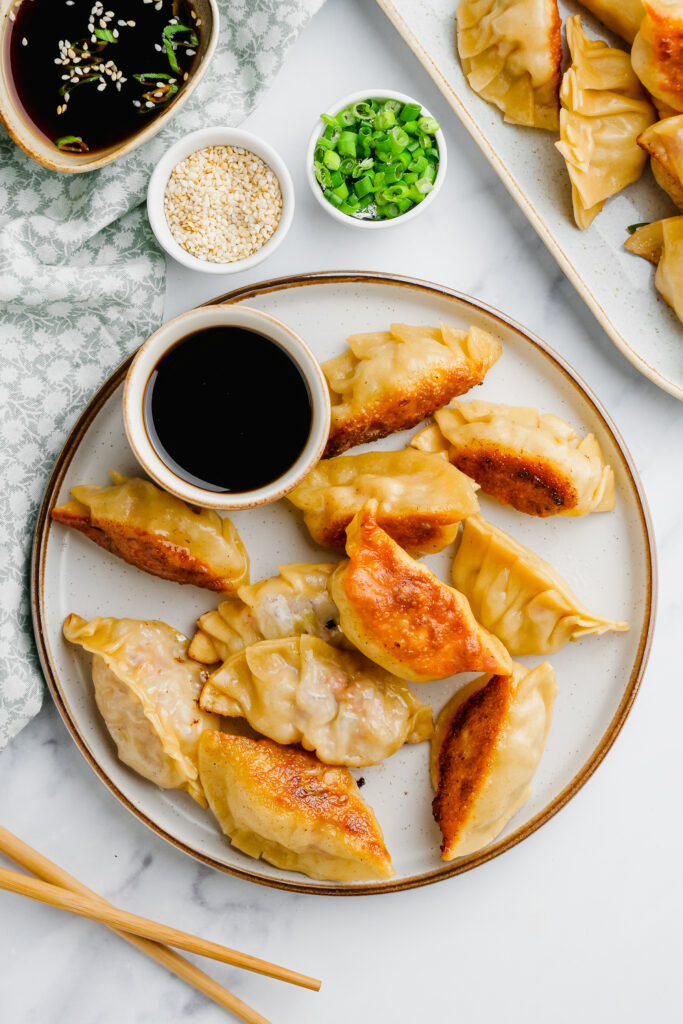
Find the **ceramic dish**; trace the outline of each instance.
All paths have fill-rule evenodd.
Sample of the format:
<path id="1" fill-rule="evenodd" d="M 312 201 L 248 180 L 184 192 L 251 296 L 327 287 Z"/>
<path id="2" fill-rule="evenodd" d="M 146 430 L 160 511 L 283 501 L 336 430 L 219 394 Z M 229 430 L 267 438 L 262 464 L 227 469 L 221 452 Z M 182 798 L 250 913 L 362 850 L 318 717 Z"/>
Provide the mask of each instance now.
<path id="1" fill-rule="evenodd" d="M 243 306 L 210 305 L 191 310 L 166 323 L 148 339 L 138 351 L 128 371 L 123 398 L 123 419 L 129 443 L 145 472 L 163 488 L 191 504 L 222 510 L 253 507 L 277 500 L 294 488 L 318 461 L 327 442 L 330 422 L 330 400 L 326 380 L 318 362 L 301 339 L 282 322 L 260 311 Z M 274 341 L 292 357 L 305 379 L 312 403 L 313 415 L 308 439 L 298 458 L 282 476 L 258 489 L 239 493 L 229 493 L 210 491 L 191 484 L 177 475 L 162 461 L 150 440 L 144 417 L 145 394 L 149 380 L 158 362 L 178 341 L 193 332 L 224 325 L 245 328 L 264 335 Z"/>
<path id="2" fill-rule="evenodd" d="M 188 81 L 160 115 L 137 133 L 108 148 L 90 153 L 71 153 L 58 150 L 31 126 L 18 101 L 9 75 L 7 37 L 11 12 L 18 0 L 0 0 L 0 101 L 0 120 L 13 140 L 34 160 L 51 170 L 69 173 L 87 172 L 102 167 L 131 152 L 156 135 L 175 115 L 194 91 L 206 70 L 216 47 L 219 30 L 219 16 L 216 0 L 193 0 L 193 4 L 202 22 L 197 58 Z"/>
<path id="3" fill-rule="evenodd" d="M 482 498 L 482 514 L 551 561 L 592 610 L 630 622 L 630 631 L 572 644 L 551 658 L 560 688 L 547 746 L 528 801 L 491 847 L 449 864 L 439 860 L 440 833 L 432 818 L 428 743 L 404 747 L 378 767 L 353 772 L 366 780 L 362 793 L 376 812 L 397 873 L 391 881 L 372 883 L 323 883 L 255 861 L 232 849 L 210 815 L 183 793 L 158 789 L 121 764 L 94 704 L 89 657 L 62 640 L 62 624 L 67 613 L 161 619 L 190 634 L 197 616 L 217 604 L 213 594 L 151 577 L 110 556 L 79 534 L 49 520 L 50 508 L 66 499 L 70 487 L 81 482 L 104 483 L 110 466 L 131 473 L 137 466 L 125 439 L 120 400 L 127 364 L 119 368 L 91 401 L 71 434 L 50 479 L 38 523 L 33 566 L 33 608 L 38 649 L 55 702 L 85 758 L 117 798 L 160 835 L 210 866 L 260 883 L 298 891 L 339 895 L 384 892 L 424 885 L 473 868 L 523 840 L 561 808 L 587 780 L 614 741 L 634 700 L 647 658 L 654 620 L 655 571 L 652 529 L 638 478 L 627 451 L 604 411 L 572 370 L 542 342 L 502 315 L 448 289 L 405 279 L 366 273 L 330 273 L 286 278 L 241 289 L 218 301 L 247 304 L 281 318 L 307 340 L 320 359 L 342 352 L 345 338 L 350 332 L 385 328 L 390 322 L 475 324 L 497 335 L 505 350 L 476 396 L 502 402 L 510 397 L 560 415 L 581 431 L 593 430 L 616 476 L 617 510 L 576 519 L 532 519 Z M 274 573 L 278 564 L 295 561 L 334 561 L 334 555 L 312 544 L 295 509 L 285 501 L 231 515 L 251 555 L 252 581 Z M 415 686 L 415 691 L 438 712 L 462 678 Z M 449 579 L 451 549 L 426 560 L 445 580 Z M 410 434 L 406 431 L 379 442 L 381 449 L 401 449 Z M 542 659 L 520 659 L 529 665 Z"/>
<path id="4" fill-rule="evenodd" d="M 251 133 L 235 128 L 218 126 L 199 130 L 188 135 L 171 146 L 155 167 L 149 182 L 147 197 L 147 211 L 151 226 L 157 240 L 164 250 L 175 260 L 190 269 L 211 274 L 226 274 L 245 271 L 267 259 L 279 246 L 284 239 L 291 225 L 295 206 L 295 195 L 292 180 L 286 165 L 277 152 L 266 141 Z M 282 198 L 282 210 L 277 227 L 267 242 L 250 256 L 228 263 L 216 263 L 201 259 L 191 254 L 176 241 L 169 227 L 164 209 L 164 194 L 168 180 L 174 168 L 192 153 L 211 146 L 234 146 L 249 150 L 258 156 L 272 169 L 279 181 Z"/>
<path id="5" fill-rule="evenodd" d="M 421 202 L 405 213 L 392 219 L 376 220 L 363 219 L 351 216 L 338 210 L 325 199 L 323 192 L 315 177 L 313 166 L 316 145 L 325 128 L 324 123 L 319 119 L 311 135 L 306 153 L 306 176 L 315 197 L 322 207 L 336 220 L 352 228 L 377 230 L 392 227 L 412 219 L 433 203 L 445 179 L 447 164 L 447 149 L 444 135 L 441 129 L 434 136 L 439 148 L 439 166 L 433 188 Z M 380 100 L 394 99 L 404 103 L 420 103 L 419 100 L 397 91 L 382 89 L 366 89 L 347 95 L 324 112 L 335 115 L 351 104 L 370 98 Z M 433 116 L 421 103 L 423 116 Z"/>
<path id="6" fill-rule="evenodd" d="M 654 288 L 652 267 L 623 249 L 629 225 L 675 215 L 676 211 L 671 201 L 655 183 L 648 167 L 639 181 L 611 199 L 587 231 L 576 229 L 572 215 L 571 190 L 564 160 L 554 146 L 558 134 L 505 124 L 498 110 L 477 96 L 468 86 L 457 55 L 455 25 L 456 0 L 376 0 L 432 78 L 557 261 L 617 347 L 638 370 L 662 388 L 683 401 L 683 326 Z M 579 11 L 588 34 L 622 48 L 626 45 L 603 26 L 584 8 L 559 0 L 561 18 Z"/>

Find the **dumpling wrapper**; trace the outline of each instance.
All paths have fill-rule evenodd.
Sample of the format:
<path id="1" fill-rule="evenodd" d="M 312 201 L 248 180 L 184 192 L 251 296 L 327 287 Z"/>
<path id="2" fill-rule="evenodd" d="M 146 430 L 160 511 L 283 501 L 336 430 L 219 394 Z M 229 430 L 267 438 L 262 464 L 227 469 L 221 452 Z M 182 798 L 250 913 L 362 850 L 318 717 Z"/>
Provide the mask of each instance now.
<path id="1" fill-rule="evenodd" d="M 683 4 L 678 0 L 644 0 L 645 16 L 641 22 L 631 52 L 631 62 L 637 76 L 654 99 L 663 118 L 683 111 Z"/>
<path id="2" fill-rule="evenodd" d="M 560 141 L 554 144 L 565 159 L 571 183 L 574 217 L 578 228 L 586 229 L 600 211 L 606 200 L 640 178 L 646 162 L 646 155 L 637 143 L 638 136 L 656 120 L 657 115 L 632 68 L 628 54 L 585 36 L 579 15 L 567 19 L 566 32 L 572 63 L 564 75 L 561 86 Z"/>
<path id="3" fill-rule="evenodd" d="M 339 613 L 329 593 L 329 582 L 337 563 L 328 564 L 293 563 L 279 566 L 279 575 L 238 589 L 238 597 L 221 602 L 217 609 L 206 613 L 198 619 L 198 629 L 190 644 L 189 655 L 204 664 L 214 664 L 219 661 L 225 661 L 234 654 L 261 640 L 308 634 L 339 646 L 346 642 L 338 626 Z"/>
<path id="4" fill-rule="evenodd" d="M 481 627 L 475 620 L 466 597 L 442 582 L 425 566 L 411 557 L 377 525 L 374 502 L 369 502 L 348 527 L 348 562 L 342 562 L 334 574 L 331 587 L 333 597 L 339 609 L 341 630 L 365 655 L 394 675 L 416 682 L 427 682 L 463 672 L 478 671 L 510 671 L 511 659 L 501 642 Z"/>
<path id="5" fill-rule="evenodd" d="M 679 210 L 683 211 L 683 114 L 661 120 L 647 128 L 638 139 L 638 144 L 651 156 L 651 166 L 655 179 L 662 189 L 667 192 Z"/>
<path id="6" fill-rule="evenodd" d="M 181 583 L 187 583 L 223 593 L 234 593 L 239 585 L 248 581 L 249 563 L 247 552 L 232 522 L 212 510 L 195 508 L 146 480 L 126 477 L 112 470 L 113 486 L 76 486 L 71 491 L 74 500 L 52 510 L 52 519 L 79 530 L 100 546 L 132 565 L 155 576 Z"/>
<path id="7" fill-rule="evenodd" d="M 556 0 L 461 0 L 457 10 L 457 45 L 464 72 L 471 88 L 484 99 L 499 108 L 508 122 L 555 131 L 558 127 L 559 107 L 558 94 L 562 58 L 561 23 Z"/>
<path id="8" fill-rule="evenodd" d="M 539 414 L 537 409 L 474 401 L 457 402 L 435 414 L 436 426 L 427 427 L 413 438 L 410 444 L 422 450 L 447 450 L 450 461 L 479 484 L 482 490 L 502 503 L 528 514 L 543 517 L 551 515 L 579 516 L 598 511 L 609 511 L 616 507 L 613 470 L 605 464 L 599 444 L 592 433 L 582 438 L 565 422 L 555 415 Z"/>
<path id="9" fill-rule="evenodd" d="M 553 669 L 547 661 L 532 670 L 513 662 L 511 675 L 483 676 L 464 686 L 445 706 L 438 718 L 432 745 L 432 780 L 436 794 L 433 803 L 434 816 L 442 832 L 442 859 L 448 861 L 474 853 L 491 843 L 529 797 L 532 780 L 541 759 L 551 722 L 553 706 L 558 690 Z"/>
<path id="10" fill-rule="evenodd" d="M 664 299 L 672 308 L 681 322 L 683 322 L 683 215 L 657 221 L 637 229 L 625 243 L 625 247 L 631 252 L 647 259 L 656 265 L 655 286 Z"/>
<path id="11" fill-rule="evenodd" d="M 318 880 L 355 881 L 390 878 L 393 870 L 380 828 L 371 808 L 362 798 L 354 779 L 346 768 L 323 765 L 313 754 L 291 747 L 284 747 L 267 739 L 257 741 L 220 732 L 204 731 L 199 748 L 200 776 L 209 804 L 223 831 L 237 849 L 254 858 L 260 857 L 279 868 L 300 872 Z"/>
<path id="12" fill-rule="evenodd" d="M 606 26 L 629 43 L 633 43 L 641 22 L 646 13 L 642 0 L 580 0 L 581 5 L 589 10 Z"/>
<path id="13" fill-rule="evenodd" d="M 186 790 L 201 806 L 206 806 L 198 770 L 198 743 L 202 730 L 219 728 L 219 718 L 199 709 L 199 696 L 209 674 L 204 668 L 187 657 L 188 638 L 163 622 L 98 617 L 89 622 L 72 613 L 65 621 L 63 629 L 66 639 L 94 654 L 92 671 L 96 704 L 117 747 L 120 760 L 136 772 L 162 788 Z"/>
<path id="14" fill-rule="evenodd" d="M 331 401 L 331 429 L 324 457 L 339 455 L 352 446 L 376 440 L 415 425 L 453 397 L 462 394 L 481 382 L 502 351 L 500 343 L 487 333 L 473 326 L 467 331 L 444 325 L 437 327 L 392 324 L 389 331 L 353 335 L 346 340 L 350 350 L 322 364 L 329 388 Z"/>
<path id="15" fill-rule="evenodd" d="M 571 642 L 590 635 L 600 635 L 608 631 L 625 631 L 629 624 L 595 616 L 586 610 L 564 579 L 544 560 L 503 531 L 476 515 L 464 521 L 461 540 L 453 564 L 453 583 L 467 597 L 474 614 L 481 625 L 500 639 L 512 656 L 552 654 Z"/>
<path id="16" fill-rule="evenodd" d="M 429 738 L 433 733 L 432 709 L 417 699 L 403 682 L 354 651 L 341 651 L 314 637 L 300 636 L 260 642 L 233 656 L 211 675 L 203 689 L 200 700 L 201 708 L 226 716 L 244 716 L 253 729 L 282 744 L 300 744 L 325 763 L 358 767 L 378 764 L 406 743 L 418 743 Z"/>
<path id="17" fill-rule="evenodd" d="M 405 549 L 415 555 L 438 552 L 455 540 L 460 520 L 478 510 L 475 484 L 448 462 L 444 456 L 405 449 L 401 451 L 377 451 L 322 460 L 287 497 L 289 501 L 304 512 L 304 520 L 313 539 L 319 544 L 344 551 L 347 525 L 368 500 L 377 499 L 377 520 L 380 526 Z"/>

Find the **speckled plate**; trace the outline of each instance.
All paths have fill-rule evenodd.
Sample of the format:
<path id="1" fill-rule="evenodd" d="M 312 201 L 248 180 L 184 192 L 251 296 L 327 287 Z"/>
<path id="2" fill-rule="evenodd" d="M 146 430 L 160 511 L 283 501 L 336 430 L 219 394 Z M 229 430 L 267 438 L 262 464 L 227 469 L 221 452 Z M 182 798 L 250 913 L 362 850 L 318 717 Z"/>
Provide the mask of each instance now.
<path id="1" fill-rule="evenodd" d="M 610 200 L 587 231 L 577 230 L 572 216 L 571 189 L 564 161 L 554 145 L 559 136 L 550 132 L 505 124 L 499 111 L 474 93 L 465 79 L 456 51 L 455 14 L 459 0 L 376 0 L 423 65 L 561 267 L 617 347 L 636 368 L 663 389 L 683 401 L 683 326 L 654 288 L 654 267 L 624 250 L 628 225 L 676 215 L 676 207 L 655 182 L 647 166 L 641 180 Z M 626 44 L 611 33 L 584 8 L 570 0 L 558 0 L 562 19 L 579 12 L 588 34 L 623 49 Z"/>
<path id="2" fill-rule="evenodd" d="M 547 748 L 535 779 L 531 797 L 494 844 L 479 853 L 447 864 L 439 859 L 440 834 L 432 818 L 427 744 L 405 747 L 381 765 L 354 773 L 366 779 L 362 792 L 377 814 L 396 870 L 394 880 L 370 884 L 320 883 L 252 859 L 231 848 L 212 817 L 183 793 L 158 789 L 121 764 L 97 711 L 92 693 L 89 656 L 63 641 L 61 624 L 68 613 L 162 619 L 189 635 L 196 617 L 217 604 L 212 593 L 148 576 L 103 551 L 80 534 L 50 521 L 50 508 L 66 499 L 71 485 L 106 482 L 109 467 L 133 474 L 137 471 L 122 425 L 121 396 L 127 362 L 112 375 L 86 408 L 61 453 L 48 486 L 38 523 L 33 568 L 33 604 L 36 636 L 45 673 L 56 704 L 82 753 L 115 796 L 158 834 L 209 865 L 257 882 L 305 892 L 340 894 L 384 892 L 427 884 L 474 867 L 523 840 L 565 804 L 594 771 L 617 736 L 637 691 L 646 660 L 654 619 L 654 545 L 646 504 L 631 458 L 604 411 L 572 370 L 543 343 L 500 314 L 448 289 L 405 279 L 369 274 L 330 273 L 281 279 L 235 291 L 222 301 L 248 303 L 289 323 L 322 360 L 339 353 L 351 332 L 386 328 L 389 322 L 475 324 L 499 337 L 505 352 L 476 394 L 478 398 L 532 405 L 561 416 L 581 431 L 594 431 L 616 474 L 617 511 L 575 519 L 531 519 L 483 498 L 482 513 L 554 563 L 592 611 L 631 623 L 630 632 L 576 642 L 552 658 L 560 688 Z M 284 501 L 232 515 L 251 555 L 252 581 L 275 573 L 279 562 L 334 560 L 311 542 L 296 511 Z M 467 676 L 413 687 L 437 711 Z M 446 580 L 450 580 L 451 549 L 426 560 Z M 384 440 L 380 447 L 399 449 L 408 440 L 407 432 Z M 542 659 L 520 659 L 533 665 Z"/>

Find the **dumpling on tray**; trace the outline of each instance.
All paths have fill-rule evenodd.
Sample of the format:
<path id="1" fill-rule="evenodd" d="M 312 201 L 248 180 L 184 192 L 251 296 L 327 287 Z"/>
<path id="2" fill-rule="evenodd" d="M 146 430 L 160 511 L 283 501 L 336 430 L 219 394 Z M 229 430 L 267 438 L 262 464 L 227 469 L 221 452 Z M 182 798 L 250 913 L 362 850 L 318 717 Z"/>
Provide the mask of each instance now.
<path id="1" fill-rule="evenodd" d="M 344 638 L 338 626 L 339 614 L 329 592 L 329 582 L 337 563 L 294 563 L 279 566 L 279 575 L 238 589 L 238 597 L 221 602 L 217 609 L 206 613 L 199 618 L 197 632 L 190 643 L 189 655 L 204 664 L 213 664 L 227 659 L 244 648 L 261 640 L 308 634 L 335 645 L 344 644 Z"/>
<path id="2" fill-rule="evenodd" d="M 406 743 L 417 743 L 429 738 L 433 731 L 431 707 L 418 700 L 404 683 L 357 652 L 339 650 L 314 637 L 300 636 L 259 642 L 234 655 L 210 676 L 201 694 L 200 707 L 221 715 L 245 717 L 253 729 L 282 744 L 299 744 L 315 753 L 323 763 L 357 767 L 378 764 Z"/>
<path id="3" fill-rule="evenodd" d="M 683 6 L 679 0 L 644 0 L 645 16 L 641 22 L 631 52 L 632 66 L 638 77 L 657 104 L 660 116 L 664 118 L 683 111 Z"/>
<path id="4" fill-rule="evenodd" d="M 313 539 L 319 544 L 344 551 L 346 542 L 346 527 L 368 499 L 378 500 L 377 517 L 378 524 L 405 549 L 415 555 L 438 552 L 454 540 L 460 520 L 477 511 L 476 484 L 450 464 L 445 456 L 405 449 L 401 451 L 376 451 L 322 460 L 288 496 L 288 500 L 304 512 L 304 520 Z"/>
<path id="5" fill-rule="evenodd" d="M 641 22 L 646 13 L 642 0 L 580 0 L 582 6 L 590 11 L 611 30 L 629 43 L 633 43 Z"/>
<path id="6" fill-rule="evenodd" d="M 547 661 L 532 670 L 514 662 L 510 675 L 483 676 L 466 685 L 451 698 L 438 717 L 432 748 L 432 780 L 436 794 L 433 803 L 433 814 L 443 834 L 442 859 L 448 861 L 474 853 L 492 842 L 529 797 L 532 780 L 542 756 L 551 722 L 554 701 L 558 691 L 553 669 Z"/>
<path id="7" fill-rule="evenodd" d="M 473 327 L 466 331 L 442 324 L 438 327 L 391 324 L 389 331 L 357 334 L 346 339 L 350 350 L 322 364 L 331 395 L 331 429 L 324 457 L 339 455 L 352 446 L 370 442 L 415 425 L 453 398 L 480 383 L 502 352 L 499 342 L 483 330 Z"/>
<path id="8" fill-rule="evenodd" d="M 92 675 L 97 706 L 117 747 L 119 758 L 136 772 L 161 787 L 186 790 L 201 806 L 206 806 L 198 769 L 198 743 L 202 730 L 219 728 L 219 718 L 199 708 L 199 696 L 209 674 L 203 667 L 187 657 L 187 638 L 164 622 L 109 618 L 95 618 L 89 622 L 72 613 L 65 621 L 63 629 L 66 639 L 93 654 Z"/>
<path id="9" fill-rule="evenodd" d="M 599 445 L 593 433 L 582 438 L 565 422 L 555 415 L 539 414 L 537 409 L 474 401 L 456 403 L 435 413 L 436 426 L 427 427 L 413 438 L 410 444 L 422 450 L 446 450 L 452 463 L 478 483 L 483 491 L 501 502 L 528 514 L 543 517 L 551 515 L 580 516 L 591 512 L 612 510 L 615 506 L 614 474 L 605 462 Z"/>
<path id="10" fill-rule="evenodd" d="M 71 491 L 73 500 L 53 509 L 51 515 L 54 520 L 77 529 L 99 545 L 128 563 L 153 575 L 180 583 L 187 583 L 228 594 L 234 593 L 239 585 L 248 581 L 249 563 L 247 552 L 232 522 L 212 510 L 195 508 L 144 479 L 127 477 L 112 470 L 113 486 L 76 486 Z"/>
<path id="11" fill-rule="evenodd" d="M 427 682 L 463 672 L 480 671 L 506 672 L 510 670 L 511 658 L 501 642 L 477 624 L 466 597 L 439 580 L 427 567 L 412 558 L 377 525 L 375 503 L 369 502 L 349 525 L 347 549 L 349 560 L 340 564 L 332 579 L 332 595 L 339 609 L 341 630 L 365 655 L 394 675 L 416 682 Z"/>
<path id="12" fill-rule="evenodd" d="M 215 731 L 204 731 L 199 748 L 200 777 L 210 806 L 222 829 L 237 849 L 254 858 L 260 857 L 279 868 L 300 872 L 319 880 L 355 881 L 390 878 L 393 874 L 390 857 L 372 809 L 362 798 L 354 780 L 347 768 L 324 765 L 311 753 L 292 747 L 284 747 L 267 739 L 256 740 Z"/>
<path id="13" fill-rule="evenodd" d="M 461 0 L 457 10 L 457 44 L 464 72 L 473 91 L 500 109 L 507 122 L 557 131 L 559 114 L 558 95 L 562 57 L 561 23 L 556 0 Z"/>
<path id="14" fill-rule="evenodd" d="M 466 596 L 478 621 L 503 642 L 512 656 L 544 655 L 556 652 L 568 643 L 590 635 L 600 635 L 608 631 L 625 631 L 629 624 L 594 616 L 585 609 L 562 577 L 544 560 L 500 529 L 476 515 L 465 520 L 461 540 L 453 564 L 453 583 Z"/>
<path id="15" fill-rule="evenodd" d="M 567 18 L 566 31 L 572 62 L 563 77 L 561 89 L 560 140 L 555 145 L 565 159 L 571 184 L 574 219 L 579 228 L 586 229 L 600 211 L 606 200 L 640 178 L 646 162 L 646 155 L 637 142 L 638 136 L 656 120 L 656 113 L 633 70 L 628 54 L 587 36 L 582 29 L 580 16 Z"/>
<path id="16" fill-rule="evenodd" d="M 655 286 L 661 295 L 683 323 L 683 215 L 653 222 L 637 229 L 625 243 L 625 247 L 631 252 L 648 260 L 656 265 Z"/>
<path id="17" fill-rule="evenodd" d="M 683 211 L 683 114 L 661 120 L 647 128 L 638 139 L 638 143 L 650 156 L 653 175 L 662 189 L 667 192 L 679 210 Z"/>

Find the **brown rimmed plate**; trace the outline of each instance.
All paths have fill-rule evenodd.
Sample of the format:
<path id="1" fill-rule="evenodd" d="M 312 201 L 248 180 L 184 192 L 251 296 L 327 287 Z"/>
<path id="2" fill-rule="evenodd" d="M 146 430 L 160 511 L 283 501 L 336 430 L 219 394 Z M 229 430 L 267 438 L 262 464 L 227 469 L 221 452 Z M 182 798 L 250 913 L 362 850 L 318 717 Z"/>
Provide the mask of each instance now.
<path id="1" fill-rule="evenodd" d="M 631 623 L 630 631 L 571 644 L 552 658 L 560 688 L 548 744 L 529 800 L 495 843 L 479 853 L 448 864 L 439 860 L 439 832 L 432 819 L 427 744 L 405 747 L 382 765 L 354 773 L 365 778 L 363 793 L 380 820 L 396 871 L 394 880 L 376 883 L 323 883 L 252 860 L 230 847 L 210 816 L 184 794 L 158 789 L 122 766 L 95 708 L 88 657 L 62 640 L 61 625 L 67 613 L 161 619 L 190 634 L 196 616 L 217 604 L 211 592 L 176 585 L 139 572 L 98 548 L 82 536 L 50 521 L 50 511 L 76 483 L 104 483 L 109 467 L 134 474 L 136 465 L 125 440 L 121 416 L 121 392 L 128 361 L 117 369 L 89 403 L 67 441 L 48 484 L 37 527 L 32 574 L 34 627 L 43 667 L 54 700 L 79 749 L 112 793 L 155 832 L 206 864 L 245 879 L 295 891 L 340 895 L 388 892 L 427 884 L 473 868 L 517 844 L 555 814 L 585 783 L 617 737 L 640 685 L 653 632 L 655 597 L 655 550 L 647 505 L 632 460 L 607 414 L 575 372 L 549 347 L 502 314 L 446 287 L 380 274 L 331 272 L 283 278 L 233 291 L 219 301 L 250 304 L 290 323 L 322 360 L 340 352 L 349 333 L 386 327 L 389 322 L 475 324 L 499 337 L 505 352 L 475 397 L 535 406 L 562 416 L 578 430 L 594 432 L 615 472 L 618 498 L 616 511 L 577 519 L 531 519 L 482 498 L 482 513 L 554 564 L 592 611 Z M 232 515 L 251 555 L 253 581 L 271 574 L 284 562 L 334 560 L 332 555 L 312 545 L 295 510 L 281 502 Z M 470 676 L 414 687 L 438 711 L 452 691 Z M 427 559 L 432 568 L 448 581 L 452 550 Z M 409 434 L 400 434 L 379 443 L 386 449 L 402 447 Z M 217 439 L 229 452 L 230 437 Z M 519 659 L 533 665 L 542 659 Z"/>

